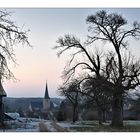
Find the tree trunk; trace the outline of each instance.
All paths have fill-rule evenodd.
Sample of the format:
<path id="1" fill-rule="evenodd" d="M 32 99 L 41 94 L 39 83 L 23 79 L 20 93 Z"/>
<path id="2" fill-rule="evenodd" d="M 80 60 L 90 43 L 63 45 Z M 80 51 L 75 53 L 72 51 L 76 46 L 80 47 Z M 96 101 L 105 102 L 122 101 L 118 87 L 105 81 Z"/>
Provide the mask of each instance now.
<path id="1" fill-rule="evenodd" d="M 102 117 L 103 119 L 102 115 L 102 111 L 99 107 L 98 110 L 98 117 L 99 125 L 102 125 L 102 119 L 103 121 Z"/>
<path id="2" fill-rule="evenodd" d="M 78 115 L 77 106 L 74 106 L 73 109 L 73 123 L 75 123 L 77 121 L 78 117 Z"/>
<path id="3" fill-rule="evenodd" d="M 0 97 L 0 125 L 3 126 L 4 118 L 4 112 L 3 108 L 2 97 Z"/>
<path id="4" fill-rule="evenodd" d="M 103 122 L 106 122 L 106 111 L 105 110 L 101 111 L 103 112 Z"/>
<path id="5" fill-rule="evenodd" d="M 111 126 L 117 128 L 123 127 L 123 101 L 122 92 L 116 92 L 113 97 L 112 112 L 112 121 Z"/>

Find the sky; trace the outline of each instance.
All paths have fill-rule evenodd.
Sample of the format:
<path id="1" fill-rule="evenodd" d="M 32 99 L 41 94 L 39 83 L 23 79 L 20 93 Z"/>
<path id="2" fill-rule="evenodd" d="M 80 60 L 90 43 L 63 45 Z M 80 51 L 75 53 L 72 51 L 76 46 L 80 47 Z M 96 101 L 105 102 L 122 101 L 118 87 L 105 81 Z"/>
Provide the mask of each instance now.
<path id="1" fill-rule="evenodd" d="M 56 45 L 56 41 L 59 37 L 64 35 L 68 33 L 73 34 L 80 38 L 84 40 L 89 32 L 87 30 L 88 26 L 85 20 L 88 15 L 94 14 L 101 9 L 81 8 L 74 9 L 62 8 L 30 8 L 31 9 L 23 8 L 18 9 L 7 9 L 11 14 L 11 19 L 20 27 L 24 26 L 24 29 L 30 29 L 29 36 L 29 41 L 33 47 L 31 48 L 27 46 L 21 47 L 23 46 L 18 46 L 13 49 L 15 49 L 16 59 L 18 64 L 16 67 L 12 65 L 11 66 L 12 71 L 17 79 L 20 79 L 16 82 L 11 81 L 13 80 L 3 82 L 4 88 L 6 92 L 9 97 L 43 97 L 45 92 L 45 86 L 47 81 L 50 97 L 58 97 L 58 93 L 57 90 L 58 86 L 62 83 L 61 77 L 63 69 L 67 61 L 68 53 L 60 58 L 57 57 L 57 50 L 51 49 Z M 130 9 L 124 8 L 126 9 L 105 9 L 106 11 L 113 12 L 117 12 L 123 16 L 131 23 L 136 20 L 140 22 L 140 9 Z M 140 42 L 134 42 L 129 44 L 134 46 L 131 49 L 135 55 L 139 56 L 140 52 L 139 46 Z"/>

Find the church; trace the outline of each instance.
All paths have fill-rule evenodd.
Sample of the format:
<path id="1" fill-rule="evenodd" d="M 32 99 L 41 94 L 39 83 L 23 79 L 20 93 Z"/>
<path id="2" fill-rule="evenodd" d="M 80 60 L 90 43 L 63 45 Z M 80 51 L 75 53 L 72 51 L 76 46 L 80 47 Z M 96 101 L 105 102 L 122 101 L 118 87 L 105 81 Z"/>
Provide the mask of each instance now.
<path id="1" fill-rule="evenodd" d="M 28 115 L 29 117 L 33 117 L 45 119 L 54 119 L 52 111 L 54 107 L 53 103 L 50 99 L 48 89 L 47 83 L 46 81 L 46 85 L 44 98 L 38 101 L 31 101 L 29 105 Z"/>

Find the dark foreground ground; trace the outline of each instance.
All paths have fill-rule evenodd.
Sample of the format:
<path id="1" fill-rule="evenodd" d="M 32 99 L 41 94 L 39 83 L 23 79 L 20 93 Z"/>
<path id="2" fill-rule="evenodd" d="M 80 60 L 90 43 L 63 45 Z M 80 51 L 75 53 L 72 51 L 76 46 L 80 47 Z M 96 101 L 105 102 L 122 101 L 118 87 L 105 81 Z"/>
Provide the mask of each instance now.
<path id="1" fill-rule="evenodd" d="M 124 121 L 124 127 L 119 129 L 115 129 L 110 127 L 110 122 L 104 123 L 102 124 L 104 125 L 98 125 L 98 121 L 80 121 L 73 124 L 70 122 L 56 122 L 48 120 L 37 119 L 33 118 L 20 118 L 19 121 L 15 121 L 7 122 L 6 125 L 5 129 L 0 129 L 1 132 L 140 132 L 140 121 L 134 121 L 128 120 L 130 121 Z"/>

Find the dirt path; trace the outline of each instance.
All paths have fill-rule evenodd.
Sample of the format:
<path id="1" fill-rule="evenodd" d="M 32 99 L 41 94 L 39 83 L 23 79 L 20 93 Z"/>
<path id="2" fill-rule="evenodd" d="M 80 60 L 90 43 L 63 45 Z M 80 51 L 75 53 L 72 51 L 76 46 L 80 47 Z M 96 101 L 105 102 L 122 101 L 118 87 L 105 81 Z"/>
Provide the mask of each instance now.
<path id="1" fill-rule="evenodd" d="M 49 121 L 45 122 L 40 122 L 39 125 L 39 131 L 42 132 L 68 132 L 68 130 L 64 128 L 59 125 L 54 121 Z"/>
<path id="2" fill-rule="evenodd" d="M 53 122 L 55 121 L 51 122 L 51 125 L 55 128 L 57 132 L 69 132 L 69 130 L 65 128 L 62 127 L 55 122 Z"/>

